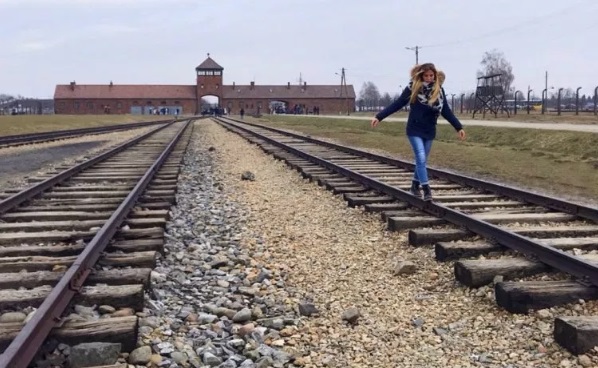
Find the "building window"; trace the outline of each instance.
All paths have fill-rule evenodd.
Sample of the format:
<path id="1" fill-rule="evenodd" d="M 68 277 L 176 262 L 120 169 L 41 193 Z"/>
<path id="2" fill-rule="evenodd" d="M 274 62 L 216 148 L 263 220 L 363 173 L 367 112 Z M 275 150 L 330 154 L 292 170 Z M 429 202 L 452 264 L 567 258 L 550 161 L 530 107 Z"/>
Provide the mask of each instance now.
<path id="1" fill-rule="evenodd" d="M 74 106 L 73 104 L 74 110 L 78 111 L 80 107 L 80 103 L 78 102 L 74 102 Z"/>
<path id="2" fill-rule="evenodd" d="M 166 105 L 167 104 L 166 101 L 162 101 L 161 103 L 162 105 Z"/>
<path id="3" fill-rule="evenodd" d="M 201 83 L 200 88 L 203 89 L 204 87 L 203 83 L 202 85 Z"/>
<path id="4" fill-rule="evenodd" d="M 219 84 L 216 84 L 215 88 L 218 89 L 219 89 Z"/>
<path id="5" fill-rule="evenodd" d="M 239 103 L 239 107 L 242 108 L 243 108 L 244 104 L 244 102 L 242 101 L 240 102 Z"/>
<path id="6" fill-rule="evenodd" d="M 122 108 L 122 102 L 117 102 L 117 105 L 116 105 L 118 109 Z"/>
<path id="7" fill-rule="evenodd" d="M 145 103 L 149 106 L 153 105 L 152 104 L 152 101 L 148 101 Z"/>
<path id="8" fill-rule="evenodd" d="M 219 76 L 221 75 L 221 71 L 214 71 L 214 75 Z"/>
<path id="9" fill-rule="evenodd" d="M 175 105 L 179 105 L 180 103 L 180 101 L 175 101 L 174 103 Z"/>
<path id="10" fill-rule="evenodd" d="M 139 103 L 140 102 L 136 100 L 134 101 L 133 102 L 134 105 L 138 105 Z"/>
<path id="11" fill-rule="evenodd" d="M 200 70 L 199 72 L 198 70 L 198 75 L 201 76 L 207 75 L 206 74 L 206 72 L 202 70 Z"/>
<path id="12" fill-rule="evenodd" d="M 257 106 L 259 106 L 257 107 L 261 109 L 262 107 L 262 102 L 260 101 L 259 101 Z"/>
<path id="13" fill-rule="evenodd" d="M 255 108 L 254 107 L 253 102 L 251 105 L 251 109 Z"/>
<path id="14" fill-rule="evenodd" d="M 92 110 L 94 109 L 94 105 L 93 102 L 87 102 L 87 108 L 88 110 Z"/>

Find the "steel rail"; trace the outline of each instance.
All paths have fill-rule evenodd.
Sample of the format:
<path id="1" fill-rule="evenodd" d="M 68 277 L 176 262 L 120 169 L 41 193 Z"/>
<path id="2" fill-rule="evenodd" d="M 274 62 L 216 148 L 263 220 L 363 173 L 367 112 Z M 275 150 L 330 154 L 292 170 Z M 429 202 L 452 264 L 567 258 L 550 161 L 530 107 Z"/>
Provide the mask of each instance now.
<path id="1" fill-rule="evenodd" d="M 149 132 L 125 142 L 114 148 L 108 151 L 70 168 L 63 171 L 58 174 L 39 183 L 23 190 L 1 201 L 0 202 L 0 215 L 12 209 L 26 201 L 31 199 L 58 184 L 64 181 L 89 167 L 94 165 L 115 155 L 134 145 L 168 126 L 173 123 L 169 123 L 156 128 Z"/>
<path id="2" fill-rule="evenodd" d="M 529 192 L 509 186 L 490 182 L 437 169 L 428 168 L 428 173 L 432 176 L 448 180 L 462 185 L 480 188 L 498 194 L 511 198 L 567 213 L 586 219 L 591 220 L 598 223 L 598 208 L 586 206 L 539 194 Z M 270 127 L 229 118 L 225 118 L 232 121 L 253 126 L 325 146 L 349 153 L 357 155 L 414 171 L 415 165 L 411 163 L 395 159 L 324 141 L 298 134 L 285 131 Z"/>
<path id="3" fill-rule="evenodd" d="M 16 135 L 0 136 L 0 145 L 7 145 L 34 143 L 40 141 L 48 140 L 58 138 L 66 138 L 74 136 L 97 133 L 105 133 L 112 132 L 134 128 L 138 128 L 167 123 L 174 121 L 172 120 L 161 120 L 159 121 L 154 121 L 134 123 L 124 124 L 118 124 L 107 126 L 84 128 L 65 130 L 49 131 L 38 133 L 22 134 Z"/>
<path id="4" fill-rule="evenodd" d="M 177 133 L 162 153 L 148 169 L 133 189 L 85 248 L 34 314 L 32 319 L 26 324 L 0 357 L 0 367 L 15 368 L 26 368 L 51 331 L 61 320 L 61 315 L 68 305 L 73 297 L 80 289 L 105 248 L 135 204 L 140 195 L 144 192 L 150 182 L 173 150 L 186 129 L 190 124 L 189 120 Z"/>
<path id="5" fill-rule="evenodd" d="M 561 271 L 581 278 L 585 281 L 598 287 L 598 266 L 592 264 L 558 249 L 535 242 L 530 239 L 515 233 L 500 228 L 484 221 L 478 220 L 456 210 L 446 207 L 435 202 L 424 201 L 408 192 L 385 184 L 377 180 L 350 170 L 326 160 L 302 151 L 241 126 L 231 124 L 236 128 L 253 135 L 269 143 L 334 172 L 338 173 L 377 191 L 399 199 L 427 213 L 445 220 L 453 224 L 467 229 L 486 238 L 490 238 L 507 247 L 536 258 L 540 261 Z M 220 119 L 219 122 L 224 125 L 230 124 Z"/>

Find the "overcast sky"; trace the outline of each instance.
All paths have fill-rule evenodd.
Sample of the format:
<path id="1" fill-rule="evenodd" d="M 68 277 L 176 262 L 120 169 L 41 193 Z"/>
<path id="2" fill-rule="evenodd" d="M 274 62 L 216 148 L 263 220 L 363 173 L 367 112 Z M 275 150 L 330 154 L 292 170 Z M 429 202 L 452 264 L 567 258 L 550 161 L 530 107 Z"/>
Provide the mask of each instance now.
<path id="1" fill-rule="evenodd" d="M 248 84 L 252 79 L 258 84 L 275 84 L 298 83 L 300 75 L 309 84 L 339 84 L 341 67 L 347 68 L 347 81 L 359 92 L 364 81 L 372 81 L 384 92 L 394 93 L 408 81 L 408 71 L 415 62 L 415 53 L 404 48 L 421 44 L 420 62 L 433 62 L 447 74 L 446 93 L 460 93 L 475 88 L 476 73 L 485 50 L 501 50 L 512 64 L 517 88 L 526 92 L 528 84 L 539 93 L 544 87 L 544 72 L 549 71 L 549 87 L 583 87 L 581 93 L 592 94 L 598 83 L 598 0 L 430 0 L 426 1 L 380 0 L 15 0 L 0 0 L 0 93 L 19 94 L 29 97 L 53 97 L 55 84 L 65 84 L 74 80 L 80 84 L 191 84 L 195 83 L 195 68 L 208 54 L 224 68 L 224 84 Z"/>

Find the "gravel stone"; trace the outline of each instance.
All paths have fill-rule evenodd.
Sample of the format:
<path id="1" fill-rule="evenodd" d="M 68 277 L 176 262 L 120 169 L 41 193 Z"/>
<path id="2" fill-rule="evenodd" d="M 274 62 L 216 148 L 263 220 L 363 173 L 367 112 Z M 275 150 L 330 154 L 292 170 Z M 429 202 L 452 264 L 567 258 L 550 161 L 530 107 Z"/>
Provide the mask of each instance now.
<path id="1" fill-rule="evenodd" d="M 216 366 L 222 363 L 222 359 L 209 352 L 207 352 L 203 354 L 203 362 L 208 365 L 211 366 Z"/>
<path id="2" fill-rule="evenodd" d="M 342 319 L 352 324 L 356 323 L 360 316 L 361 316 L 360 311 L 356 308 L 348 308 L 342 315 Z"/>
<path id="3" fill-rule="evenodd" d="M 313 304 L 309 303 L 299 303 L 299 313 L 303 316 L 311 316 L 311 315 L 319 313 L 318 309 Z"/>
<path id="4" fill-rule="evenodd" d="M 93 366 L 110 365 L 116 363 L 117 360 L 121 351 L 121 343 L 101 343 L 95 342 L 93 343 L 83 343 L 72 347 L 69 352 L 69 363 L 72 368 L 88 367 Z M 68 346 L 62 348 L 62 351 L 67 350 Z"/>
<path id="5" fill-rule="evenodd" d="M 130 364 L 139 364 L 143 365 L 148 363 L 152 357 L 152 352 L 150 347 L 148 346 L 143 346 L 136 349 L 131 352 L 128 359 Z"/>
<path id="6" fill-rule="evenodd" d="M 248 321 L 250 321 L 252 317 L 252 313 L 250 309 L 248 308 L 243 308 L 243 309 L 236 313 L 232 318 L 233 322 L 242 323 Z"/>
<path id="7" fill-rule="evenodd" d="M 402 261 L 397 263 L 394 269 L 394 274 L 397 275 L 410 275 L 414 274 L 417 270 L 417 266 L 412 262 L 406 261 Z"/>

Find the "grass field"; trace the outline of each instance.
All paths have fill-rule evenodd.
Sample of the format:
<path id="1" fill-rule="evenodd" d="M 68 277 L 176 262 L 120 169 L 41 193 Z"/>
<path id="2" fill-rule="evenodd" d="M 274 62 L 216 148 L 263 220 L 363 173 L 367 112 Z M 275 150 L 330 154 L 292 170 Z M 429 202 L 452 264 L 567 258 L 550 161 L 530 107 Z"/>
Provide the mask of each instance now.
<path id="1" fill-rule="evenodd" d="M 432 167 L 447 169 L 477 177 L 488 179 L 552 194 L 565 198 L 589 201 L 594 205 L 598 204 L 598 134 L 590 133 L 474 126 L 467 127 L 468 138 L 466 142 L 460 142 L 451 126 L 441 125 L 438 130 L 429 162 Z M 301 117 L 278 115 L 270 115 L 259 119 L 263 123 L 276 127 L 291 129 L 315 136 L 331 138 L 348 145 L 382 150 L 411 162 L 412 158 L 411 148 L 405 135 L 405 123 L 396 123 L 382 124 L 374 130 L 367 121 Z"/>
<path id="2" fill-rule="evenodd" d="M 111 125 L 129 123 L 141 121 L 149 121 L 170 119 L 166 116 L 158 116 L 146 115 L 142 116 L 132 115 L 17 115 L 13 116 L 7 115 L 5 116 L 0 116 L 0 136 L 32 133 L 59 130 L 73 129 L 91 127 Z"/>
<path id="3" fill-rule="evenodd" d="M 527 122 L 558 123 L 591 124 L 598 124 L 598 116 L 593 115 L 591 112 L 580 112 L 579 116 L 571 112 L 564 112 L 559 116 L 552 112 L 548 114 L 542 114 L 538 111 L 531 111 L 529 115 L 524 111 L 518 111 L 517 115 L 510 115 L 508 118 L 506 114 L 499 114 L 496 118 L 491 114 L 487 114 L 484 119 L 481 114 L 476 113 L 475 119 L 472 117 L 472 113 L 467 113 L 459 114 L 457 110 L 456 115 L 461 120 L 486 120 L 490 121 L 497 120 L 504 121 Z M 350 114 L 353 116 L 373 117 L 377 112 L 357 112 Z M 407 119 L 408 113 L 403 111 L 398 113 L 393 114 L 392 117 Z"/>

